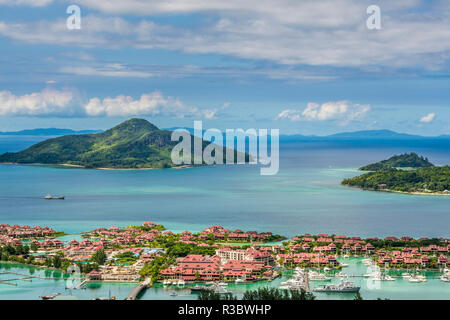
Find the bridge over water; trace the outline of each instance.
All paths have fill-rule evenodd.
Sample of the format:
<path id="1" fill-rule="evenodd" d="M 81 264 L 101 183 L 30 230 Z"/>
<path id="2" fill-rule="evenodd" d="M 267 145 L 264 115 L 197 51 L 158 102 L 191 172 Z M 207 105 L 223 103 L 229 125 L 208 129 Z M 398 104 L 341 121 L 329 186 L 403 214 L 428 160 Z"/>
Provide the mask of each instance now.
<path id="1" fill-rule="evenodd" d="M 140 283 L 135 287 L 133 289 L 125 300 L 136 300 L 138 295 L 145 289 L 149 286 L 151 282 L 151 278 L 147 278 L 142 282 Z"/>

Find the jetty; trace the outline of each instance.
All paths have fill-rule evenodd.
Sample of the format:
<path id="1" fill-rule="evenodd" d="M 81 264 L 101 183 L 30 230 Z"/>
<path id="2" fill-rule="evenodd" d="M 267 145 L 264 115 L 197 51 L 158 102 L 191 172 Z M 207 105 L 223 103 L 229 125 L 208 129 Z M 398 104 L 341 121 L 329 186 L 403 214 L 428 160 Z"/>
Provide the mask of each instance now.
<path id="1" fill-rule="evenodd" d="M 133 289 L 125 300 L 136 300 L 138 295 L 145 289 L 149 287 L 151 282 L 151 278 L 147 278 L 142 282 L 140 283 L 135 287 Z"/>
<path id="2" fill-rule="evenodd" d="M 27 275 L 28 274 L 23 274 L 12 272 L 0 272 L 0 274 L 5 275 L 14 275 L 19 276 L 21 277 L 6 279 L 2 279 L 0 280 L 0 284 L 4 284 L 13 286 L 17 286 L 17 283 L 12 281 L 23 281 L 32 282 L 32 278 L 36 278 L 35 276 Z"/>
<path id="3" fill-rule="evenodd" d="M 305 290 L 306 292 L 310 292 L 309 277 L 308 273 L 305 273 L 304 276 Z"/>
<path id="4" fill-rule="evenodd" d="M 50 277 L 36 276 L 28 274 L 20 273 L 16 272 L 5 271 L 1 272 L 0 271 L 0 275 L 12 275 L 21 276 L 21 278 L 13 279 L 3 279 L 2 281 L 20 280 L 27 281 L 32 281 L 32 279 L 53 279 L 58 280 L 61 278 L 55 277 Z"/>

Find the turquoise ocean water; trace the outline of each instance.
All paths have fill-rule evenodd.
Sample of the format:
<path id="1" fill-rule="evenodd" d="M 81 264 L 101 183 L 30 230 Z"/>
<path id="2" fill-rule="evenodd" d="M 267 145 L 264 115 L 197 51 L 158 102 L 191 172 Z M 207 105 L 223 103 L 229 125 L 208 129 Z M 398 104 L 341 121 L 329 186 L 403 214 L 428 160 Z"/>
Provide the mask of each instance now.
<path id="1" fill-rule="evenodd" d="M 397 143 L 373 142 L 315 142 L 285 143 L 280 146 L 280 172 L 274 176 L 260 176 L 258 166 L 247 165 L 219 166 L 183 169 L 149 170 L 92 170 L 34 166 L 0 165 L 0 223 L 39 225 L 46 225 L 65 232 L 79 232 L 98 227 L 125 226 L 148 220 L 163 224 L 169 229 L 175 231 L 191 230 L 197 231 L 214 224 L 246 230 L 270 231 L 290 237 L 294 235 L 306 233 L 331 233 L 368 237 L 401 236 L 450 237 L 450 197 L 409 195 L 365 191 L 341 186 L 341 179 L 359 174 L 357 168 L 365 164 L 384 159 L 398 153 L 414 151 L 428 157 L 435 165 L 450 164 L 450 149 L 448 143 L 401 142 Z M 45 137 L 0 137 L 0 153 L 20 150 Z M 96 288 L 84 292 L 95 292 L 104 296 L 109 287 L 128 292 L 127 284 L 98 284 Z M 47 201 L 42 198 L 47 194 L 65 195 L 66 201 Z M 155 289 L 154 295 L 146 293 L 147 298 L 168 297 Z M 398 288 L 392 291 L 394 296 L 403 297 Z M 0 286 L 0 298 L 6 292 L 4 286 Z M 422 286 L 426 288 L 434 282 L 430 281 Z M 386 287 L 386 294 L 392 289 Z"/>

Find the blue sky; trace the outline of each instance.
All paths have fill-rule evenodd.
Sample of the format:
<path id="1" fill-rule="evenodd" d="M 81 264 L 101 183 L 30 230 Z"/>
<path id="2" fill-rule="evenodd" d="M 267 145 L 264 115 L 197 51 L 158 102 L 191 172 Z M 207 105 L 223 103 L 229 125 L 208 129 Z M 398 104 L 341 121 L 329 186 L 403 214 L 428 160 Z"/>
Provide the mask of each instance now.
<path id="1" fill-rule="evenodd" d="M 146 1 L 142 0 L 110 1 L 81 0 L 74 2 L 62 0 L 0 0 L 0 131 L 40 127 L 61 127 L 77 129 L 103 129 L 134 116 L 143 117 L 161 127 L 192 126 L 194 120 L 204 120 L 204 127 L 231 128 L 279 128 L 281 133 L 324 134 L 353 130 L 384 129 L 426 135 L 450 134 L 450 4 L 446 1 L 376 1 L 381 10 L 381 30 L 368 30 L 366 8 L 374 1 L 356 0 L 281 0 L 211 1 L 189 0 Z M 81 9 L 81 30 L 69 30 L 66 26 L 66 7 L 76 3 Z"/>

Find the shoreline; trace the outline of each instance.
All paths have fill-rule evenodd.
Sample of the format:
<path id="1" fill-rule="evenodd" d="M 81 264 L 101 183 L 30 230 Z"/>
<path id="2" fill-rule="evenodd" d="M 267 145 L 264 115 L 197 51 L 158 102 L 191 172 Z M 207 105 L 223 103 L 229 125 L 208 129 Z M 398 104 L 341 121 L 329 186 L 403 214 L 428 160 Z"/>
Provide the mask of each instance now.
<path id="1" fill-rule="evenodd" d="M 5 165 L 28 166 L 32 166 L 49 167 L 72 168 L 76 169 L 99 170 L 119 171 L 124 170 L 122 171 L 129 170 L 147 170 L 170 169 L 184 169 L 197 167 L 199 166 L 188 165 L 184 165 L 165 168 L 134 168 L 106 167 L 90 168 L 85 166 L 72 164 L 54 164 L 32 163 L 20 163 L 8 162 L 4 162 L 0 164 L 1 165 Z"/>
<path id="2" fill-rule="evenodd" d="M 410 192 L 393 190 L 389 189 L 378 190 L 367 188 L 365 188 L 358 186 L 355 185 L 341 184 L 350 188 L 354 188 L 365 191 L 380 192 L 392 193 L 396 193 L 410 195 L 419 195 L 438 196 L 450 196 L 450 193 L 430 192 Z"/>

